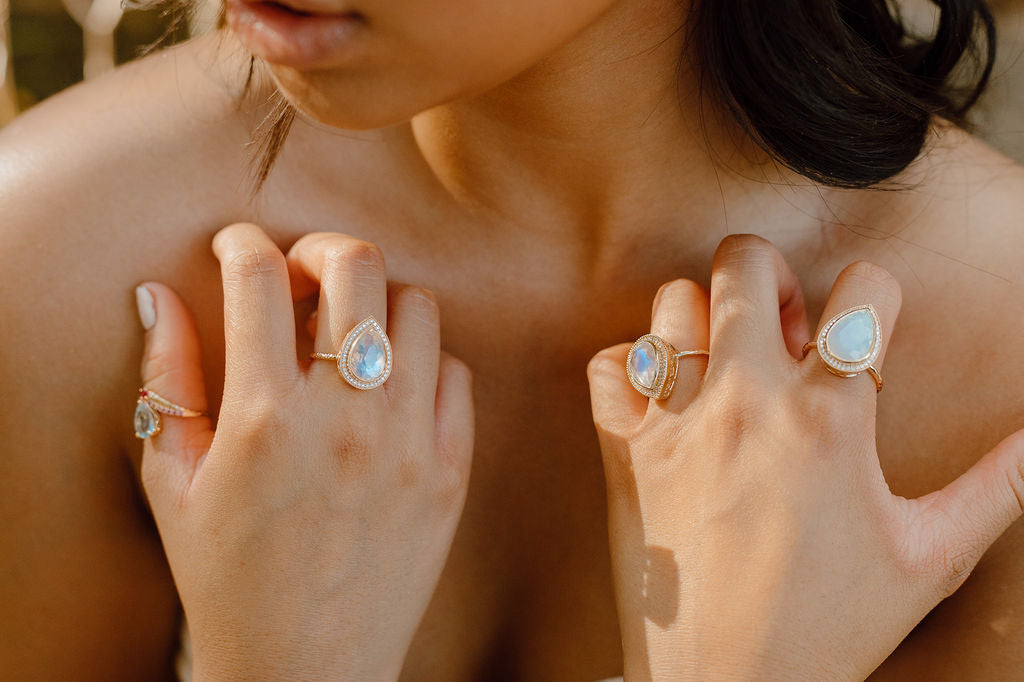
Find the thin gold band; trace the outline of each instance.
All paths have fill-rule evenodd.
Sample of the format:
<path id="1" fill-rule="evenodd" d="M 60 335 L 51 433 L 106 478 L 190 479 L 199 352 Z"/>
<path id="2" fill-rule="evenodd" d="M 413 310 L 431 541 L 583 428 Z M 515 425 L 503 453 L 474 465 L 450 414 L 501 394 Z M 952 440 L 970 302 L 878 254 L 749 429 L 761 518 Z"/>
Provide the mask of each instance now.
<path id="1" fill-rule="evenodd" d="M 672 357 L 676 359 L 683 357 L 701 355 L 705 356 L 709 356 L 709 350 L 689 350 L 687 351 L 681 351 L 674 353 Z"/>
<path id="2" fill-rule="evenodd" d="M 876 385 L 876 393 L 881 391 L 883 386 L 883 381 L 877 369 L 873 366 L 868 366 L 865 371 L 872 377 Z M 810 341 L 805 343 L 802 350 L 804 359 L 811 349 L 817 349 L 817 341 Z M 832 374 L 846 378 L 855 376 L 861 372 L 847 374 L 842 374 L 833 369 L 825 363 L 825 368 Z"/>
<path id="3" fill-rule="evenodd" d="M 162 414 L 181 417 L 198 417 L 207 416 L 207 412 L 194 410 L 175 404 L 146 387 L 139 389 L 139 401 L 146 402 L 154 410 Z"/>
<path id="4" fill-rule="evenodd" d="M 310 354 L 311 359 L 336 360 L 335 361 L 339 359 L 339 355 L 335 354 L 315 352 Z"/>

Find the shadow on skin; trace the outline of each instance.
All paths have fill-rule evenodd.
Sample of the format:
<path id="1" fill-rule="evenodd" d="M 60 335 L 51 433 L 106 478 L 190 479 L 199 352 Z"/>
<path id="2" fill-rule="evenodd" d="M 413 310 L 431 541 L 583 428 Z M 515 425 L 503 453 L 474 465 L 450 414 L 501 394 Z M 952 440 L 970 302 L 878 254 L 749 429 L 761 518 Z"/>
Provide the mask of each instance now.
<path id="1" fill-rule="evenodd" d="M 622 463 L 624 469 L 609 476 L 606 470 L 606 481 L 615 479 L 618 489 L 607 492 L 618 497 L 615 507 L 609 499 L 609 528 L 617 528 L 620 534 L 618 538 L 620 549 L 613 557 L 613 561 L 626 562 L 631 565 L 619 567 L 615 572 L 617 588 L 617 604 L 624 649 L 630 649 L 628 680 L 652 680 L 648 658 L 647 621 L 662 629 L 672 626 L 678 615 L 679 583 L 679 568 L 672 549 L 646 543 L 643 519 L 634 470 L 631 463 Z M 610 444 L 623 439 L 600 428 L 601 441 Z M 622 583 L 619 575 L 624 572 L 632 576 L 629 583 Z M 640 604 L 640 609 L 626 607 Z M 613 518 L 616 513 L 624 518 Z"/>

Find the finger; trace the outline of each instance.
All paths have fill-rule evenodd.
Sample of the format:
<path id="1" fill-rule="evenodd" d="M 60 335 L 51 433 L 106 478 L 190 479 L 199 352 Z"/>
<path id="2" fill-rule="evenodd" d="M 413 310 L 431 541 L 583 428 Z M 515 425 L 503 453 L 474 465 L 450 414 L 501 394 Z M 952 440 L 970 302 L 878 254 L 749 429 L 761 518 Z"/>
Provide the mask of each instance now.
<path id="1" fill-rule="evenodd" d="M 473 449 L 475 420 L 474 413 L 472 372 L 466 364 L 447 353 L 442 351 L 439 356 L 436 392 L 434 404 L 435 426 L 438 450 L 442 457 L 456 466 L 467 478 Z"/>
<path id="2" fill-rule="evenodd" d="M 344 339 L 352 328 L 369 317 L 373 316 L 383 328 L 387 330 L 387 288 L 385 262 L 380 249 L 371 243 L 337 233 L 312 233 L 301 238 L 294 244 L 287 257 L 293 270 L 299 270 L 311 279 L 320 283 L 320 294 L 317 311 L 317 328 L 314 347 L 317 352 L 334 353 L 340 349 Z"/>
<path id="3" fill-rule="evenodd" d="M 874 309 L 878 320 L 881 338 L 877 357 L 871 364 L 880 371 L 901 304 L 901 291 L 898 281 L 885 269 L 866 261 L 857 261 L 845 267 L 837 277 L 818 326 L 819 332 L 834 317 L 844 311 L 868 304 Z M 870 312 L 857 312 L 860 321 L 854 323 L 852 315 L 845 332 L 842 327 L 834 327 L 835 333 L 829 336 L 829 348 L 847 358 L 859 357 L 859 353 L 870 348 L 871 322 Z M 803 370 L 813 381 L 827 384 L 844 390 L 854 390 L 849 386 L 854 384 L 860 387 L 856 390 L 866 393 L 876 393 L 876 385 L 870 377 L 855 377 L 857 381 L 837 381 L 837 377 L 830 373 L 816 351 L 811 350 L 803 363 Z"/>
<path id="4" fill-rule="evenodd" d="M 787 360 L 787 356 L 800 357 L 797 347 L 806 339 L 806 315 L 802 290 L 796 277 L 780 253 L 770 242 L 754 235 L 728 235 L 719 246 L 713 259 L 710 299 L 710 346 L 709 373 L 735 362 L 743 362 L 754 367 L 771 367 Z"/>
<path id="5" fill-rule="evenodd" d="M 707 350 L 709 345 L 710 299 L 706 289 L 691 280 L 679 279 L 662 286 L 655 298 L 652 317 L 651 333 L 664 339 L 679 351 L 696 350 Z M 676 364 L 676 378 L 671 394 L 666 400 L 653 400 L 651 408 L 677 413 L 686 408 L 697 394 L 707 366 L 707 356 L 685 356 L 668 362 Z"/>
<path id="6" fill-rule="evenodd" d="M 136 288 L 136 297 L 140 318 L 147 329 L 141 371 L 144 389 L 177 404 L 198 411 L 206 411 L 207 403 L 198 336 L 193 318 L 175 293 L 163 285 L 151 281 Z M 166 503 L 179 497 L 189 484 L 199 463 L 209 448 L 213 435 L 209 417 L 180 417 L 158 413 L 160 431 L 145 440 L 142 468 L 144 483 L 155 512 Z"/>
<path id="7" fill-rule="evenodd" d="M 221 264 L 224 293 L 226 360 L 227 382 L 238 376 L 253 376 L 265 380 L 267 376 L 281 376 L 296 371 L 296 337 L 294 316 L 287 269 L 283 254 L 268 236 L 259 227 L 249 224 L 234 224 L 219 231 L 213 241 L 213 249 Z"/>
<path id="8" fill-rule="evenodd" d="M 420 405 L 429 415 L 434 413 L 434 402 L 438 381 L 440 351 L 440 321 L 438 304 L 434 294 L 426 289 L 399 283 L 388 284 L 388 334 L 393 348 L 394 368 L 385 386 L 388 396 L 397 401 L 410 401 L 414 405 Z"/>
<path id="9" fill-rule="evenodd" d="M 923 511 L 912 516 L 924 524 L 927 541 L 921 545 L 930 554 L 940 573 L 940 577 L 946 596 L 960 586 L 991 544 L 1024 514 L 1024 430 L 1020 430 L 1006 438 L 965 473 L 944 488 L 914 501 Z"/>
<path id="10" fill-rule="evenodd" d="M 628 380 L 626 369 L 626 360 L 631 344 L 625 343 L 602 350 L 591 359 L 587 367 L 593 418 L 599 434 L 603 439 L 606 435 L 625 436 L 637 430 L 642 423 L 648 407 L 649 399 L 637 391 Z"/>

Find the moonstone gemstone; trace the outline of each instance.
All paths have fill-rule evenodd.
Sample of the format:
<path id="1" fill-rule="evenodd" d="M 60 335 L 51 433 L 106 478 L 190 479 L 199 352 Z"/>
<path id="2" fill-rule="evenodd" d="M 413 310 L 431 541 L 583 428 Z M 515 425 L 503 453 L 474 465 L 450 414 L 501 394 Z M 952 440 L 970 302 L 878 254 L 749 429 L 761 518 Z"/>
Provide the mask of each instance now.
<path id="1" fill-rule="evenodd" d="M 637 382 L 646 388 L 653 388 L 655 382 L 657 377 L 658 367 L 658 360 L 656 351 L 652 343 L 648 341 L 641 341 L 634 350 L 631 359 L 631 368 L 633 375 Z"/>
<path id="2" fill-rule="evenodd" d="M 372 382 L 381 376 L 386 368 L 386 352 L 383 340 L 373 326 L 369 326 L 359 334 L 353 343 L 348 356 L 348 369 L 358 379 L 365 382 Z"/>
<path id="3" fill-rule="evenodd" d="M 136 437 L 143 439 L 150 437 L 157 429 L 157 416 L 147 403 L 143 402 L 139 402 L 136 407 L 134 415 L 134 428 Z"/>
<path id="4" fill-rule="evenodd" d="M 832 325 L 826 336 L 827 349 L 836 357 L 846 362 L 859 362 L 868 358 L 875 341 L 875 329 L 872 317 L 869 311 L 864 308 L 845 315 Z"/>

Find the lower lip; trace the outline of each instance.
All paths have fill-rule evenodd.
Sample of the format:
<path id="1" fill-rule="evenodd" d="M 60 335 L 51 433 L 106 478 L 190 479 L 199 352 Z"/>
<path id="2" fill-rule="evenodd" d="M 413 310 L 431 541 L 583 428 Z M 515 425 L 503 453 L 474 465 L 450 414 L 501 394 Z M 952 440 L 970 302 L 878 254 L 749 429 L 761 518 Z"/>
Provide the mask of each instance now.
<path id="1" fill-rule="evenodd" d="M 317 15 L 302 15 L 272 3 L 241 0 L 227 0 L 227 17 L 229 25 L 242 43 L 255 55 L 270 63 L 300 69 L 308 69 L 331 66 L 351 54 L 356 37 L 366 23 L 359 14 Z"/>

